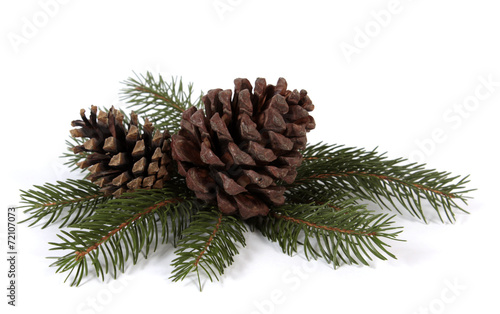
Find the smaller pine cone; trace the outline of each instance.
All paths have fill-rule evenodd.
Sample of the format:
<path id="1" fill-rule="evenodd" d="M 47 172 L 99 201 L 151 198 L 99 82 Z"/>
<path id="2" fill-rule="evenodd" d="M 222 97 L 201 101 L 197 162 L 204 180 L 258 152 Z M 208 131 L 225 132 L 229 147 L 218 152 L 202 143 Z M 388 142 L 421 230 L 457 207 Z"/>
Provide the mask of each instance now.
<path id="1" fill-rule="evenodd" d="M 168 131 L 161 132 L 155 129 L 146 117 L 141 133 L 137 115 L 133 111 L 126 129 L 124 125 L 124 117 L 122 113 L 112 107 L 108 113 L 101 111 L 97 114 L 97 107 L 92 105 L 89 120 L 85 115 L 85 109 L 80 110 L 81 120 L 72 121 L 72 127 L 81 127 L 70 131 L 73 137 L 90 138 L 82 145 L 73 147 L 73 153 L 87 152 L 89 153 L 84 160 L 77 164 L 81 168 L 88 168 L 91 173 L 87 178 L 101 187 L 101 191 L 106 195 L 120 196 L 122 193 L 139 189 L 162 188 L 165 182 L 170 178 L 171 171 L 170 135 Z"/>
<path id="2" fill-rule="evenodd" d="M 172 158 L 177 161 L 179 174 L 186 176 L 186 184 L 200 199 L 217 204 L 220 211 L 229 215 L 238 214 L 244 219 L 268 214 L 270 206 L 279 206 L 285 202 L 285 188 L 277 185 L 278 179 L 290 184 L 294 181 L 297 174 L 296 168 L 301 164 L 302 156 L 299 150 L 304 149 L 307 141 L 306 133 L 315 127 L 314 118 L 308 114 L 315 108 L 306 91 L 288 90 L 286 79 L 280 78 L 276 86 L 269 84 L 262 78 L 257 78 L 254 89 L 248 80 L 239 78 L 234 81 L 235 85 L 234 93 L 230 90 L 215 89 L 208 92 L 203 98 L 205 112 L 192 107 L 182 114 L 181 129 L 178 134 L 172 135 Z"/>

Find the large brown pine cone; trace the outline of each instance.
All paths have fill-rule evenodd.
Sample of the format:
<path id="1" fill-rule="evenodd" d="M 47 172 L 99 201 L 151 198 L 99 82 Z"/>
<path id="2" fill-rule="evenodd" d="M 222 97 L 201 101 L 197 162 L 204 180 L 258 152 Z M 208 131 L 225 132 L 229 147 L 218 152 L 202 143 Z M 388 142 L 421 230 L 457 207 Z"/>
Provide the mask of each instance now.
<path id="1" fill-rule="evenodd" d="M 124 117 L 121 112 L 113 108 L 107 113 L 100 111 L 97 115 L 97 107 L 92 106 L 89 119 L 86 118 L 84 108 L 80 112 L 82 120 L 76 120 L 72 122 L 72 126 L 81 128 L 71 130 L 71 136 L 89 138 L 83 145 L 73 147 L 74 153 L 89 152 L 85 159 L 77 164 L 82 168 L 88 168 L 91 173 L 87 178 L 100 186 L 105 195 L 119 196 L 125 192 L 143 188 L 162 188 L 165 181 L 169 179 L 171 171 L 170 136 L 168 132 L 154 131 L 153 125 L 146 119 L 141 132 L 137 115 L 132 111 L 127 130 L 123 124 Z"/>
<path id="2" fill-rule="evenodd" d="M 251 83 L 246 79 L 239 78 L 234 81 L 235 85 L 234 96 L 231 90 L 214 89 L 209 91 L 203 98 L 206 113 L 193 107 L 182 114 L 181 129 L 178 134 L 172 136 L 172 158 L 177 161 L 179 173 L 186 177 L 187 186 L 194 191 L 198 198 L 215 203 L 224 214 L 239 214 L 243 219 L 268 214 L 270 205 L 282 205 L 285 200 L 284 196 L 285 188 L 275 184 L 278 179 L 291 184 L 297 175 L 296 168 L 301 164 L 302 156 L 298 150 L 304 149 L 306 145 L 306 133 L 315 127 L 314 119 L 308 114 L 314 107 L 305 90 L 300 91 L 288 91 L 286 79 L 280 78 L 276 86 L 267 84 L 264 78 L 257 78 L 253 92 Z"/>

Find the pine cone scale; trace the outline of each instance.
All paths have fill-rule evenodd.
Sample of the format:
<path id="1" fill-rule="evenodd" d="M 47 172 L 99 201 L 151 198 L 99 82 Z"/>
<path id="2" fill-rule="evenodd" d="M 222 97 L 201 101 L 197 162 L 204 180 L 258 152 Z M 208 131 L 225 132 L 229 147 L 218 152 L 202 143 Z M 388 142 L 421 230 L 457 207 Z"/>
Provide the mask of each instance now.
<path id="1" fill-rule="evenodd" d="M 250 195 L 235 195 L 234 199 L 237 205 L 237 209 L 242 218 L 245 219 L 251 218 L 257 216 L 266 216 L 269 212 L 269 207 L 262 201 L 254 196 Z"/>

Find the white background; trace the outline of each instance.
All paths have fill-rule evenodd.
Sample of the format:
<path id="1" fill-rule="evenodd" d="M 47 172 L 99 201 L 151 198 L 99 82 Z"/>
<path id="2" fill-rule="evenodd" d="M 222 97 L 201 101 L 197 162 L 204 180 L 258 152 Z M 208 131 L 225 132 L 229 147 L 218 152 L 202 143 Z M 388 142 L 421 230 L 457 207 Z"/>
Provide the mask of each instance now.
<path id="1" fill-rule="evenodd" d="M 235 77 L 265 77 L 271 84 L 283 75 L 292 89 L 306 89 L 314 103 L 317 128 L 308 136 L 311 143 L 322 141 L 387 151 L 390 158 L 405 157 L 427 163 L 429 167 L 471 177 L 470 188 L 477 188 L 467 209 L 471 214 L 457 214 L 456 224 L 441 223 L 431 211 L 429 225 L 405 216 L 395 219 L 405 230 L 400 236 L 408 242 L 393 242 L 392 251 L 399 259 L 386 261 L 375 260 L 370 267 L 344 266 L 336 270 L 321 260 L 307 263 L 302 253 L 290 258 L 259 234 L 247 234 L 247 244 L 218 283 L 205 282 L 202 293 L 192 279 L 176 284 L 169 280 L 174 250 L 169 246 L 131 268 L 116 281 L 102 282 L 91 277 L 79 288 L 71 288 L 44 257 L 53 255 L 47 242 L 56 240 L 57 229 L 18 227 L 18 307 L 6 306 L 7 266 L 4 257 L 0 266 L 0 301 L 3 313 L 30 313 L 46 311 L 53 313 L 272 313 L 499 313 L 498 226 L 499 222 L 498 185 L 499 86 L 487 88 L 482 81 L 500 82 L 500 6 L 494 1 L 371 0 L 361 1 L 220 0 L 192 1 L 1 1 L 0 11 L 1 164 L 1 252 L 6 252 L 6 206 L 19 204 L 19 189 L 76 176 L 67 172 L 59 157 L 64 150 L 71 120 L 79 117 L 79 110 L 93 105 L 126 107 L 118 99 L 120 83 L 134 72 L 143 73 L 148 70 L 194 82 L 197 91 L 231 87 Z"/>

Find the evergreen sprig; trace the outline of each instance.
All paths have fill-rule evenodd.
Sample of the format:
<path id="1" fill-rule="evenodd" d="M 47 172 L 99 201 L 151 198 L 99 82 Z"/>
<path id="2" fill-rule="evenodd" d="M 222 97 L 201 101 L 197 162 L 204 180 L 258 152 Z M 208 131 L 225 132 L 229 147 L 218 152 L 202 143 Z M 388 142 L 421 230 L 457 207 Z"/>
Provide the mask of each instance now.
<path id="1" fill-rule="evenodd" d="M 188 84 L 187 91 L 184 91 L 184 85 L 181 79 L 172 78 L 169 83 L 160 75 L 156 78 L 152 73 L 148 72 L 144 75 L 137 75 L 128 79 L 124 82 L 125 87 L 122 91 L 122 99 L 127 101 L 132 109 L 138 114 L 145 114 L 155 126 L 161 129 L 167 129 L 171 132 L 175 133 L 180 128 L 181 114 L 182 112 L 192 106 L 201 107 L 201 95 L 198 97 L 194 96 L 193 84 Z"/>
<path id="2" fill-rule="evenodd" d="M 329 195 L 327 191 L 345 191 L 359 198 L 376 203 L 385 208 L 398 210 L 401 206 L 418 218 L 427 221 L 423 208 L 424 200 L 433 207 L 443 222 L 443 213 L 451 223 L 455 220 L 454 210 L 465 211 L 460 204 L 466 204 L 469 197 L 465 194 L 473 190 L 466 189 L 465 185 L 469 182 L 468 177 L 451 176 L 450 172 L 442 172 L 426 169 L 424 164 L 408 163 L 404 158 L 390 159 L 374 150 L 370 151 L 339 145 L 320 144 L 310 145 L 303 152 L 304 160 L 303 164 L 298 170 L 298 174 L 294 183 L 287 187 L 291 194 L 301 197 L 307 195 Z"/>
<path id="3" fill-rule="evenodd" d="M 238 252 L 237 243 L 244 247 L 245 243 L 244 233 L 247 229 L 241 221 L 231 216 L 223 215 L 220 211 L 214 210 L 209 211 L 201 211 L 197 212 L 188 228 L 183 231 L 183 237 L 179 243 L 179 249 L 174 253 L 178 256 L 172 263 L 174 269 L 172 277 L 173 281 L 178 281 L 184 279 L 190 272 L 196 272 L 201 290 L 200 270 L 207 275 L 211 281 L 224 273 L 224 269 L 233 263 L 233 258 Z"/>
<path id="4" fill-rule="evenodd" d="M 26 208 L 25 213 L 31 215 L 22 222 L 30 222 L 30 227 L 46 217 L 46 220 L 42 227 L 42 229 L 53 223 L 61 222 L 60 227 L 77 223 L 94 213 L 95 208 L 100 204 L 104 203 L 111 198 L 105 196 L 99 191 L 99 187 L 86 180 L 79 180 L 69 179 L 65 182 L 57 181 L 57 184 L 47 183 L 41 186 L 35 185 L 34 189 L 30 189 L 26 191 L 21 190 L 22 208 Z"/>
<path id="5" fill-rule="evenodd" d="M 79 153 L 75 154 L 72 149 L 73 147 L 83 145 L 85 141 L 84 138 L 70 136 L 70 138 L 65 141 L 68 151 L 63 153 L 60 157 L 68 159 L 64 163 L 64 165 L 68 166 L 71 172 L 78 170 L 82 173 L 86 170 L 82 169 L 76 164 L 82 161 L 87 157 L 88 153 L 83 151 Z"/>
<path id="6" fill-rule="evenodd" d="M 277 242 L 285 254 L 292 255 L 297 252 L 300 244 L 307 259 L 321 257 L 336 267 L 341 265 L 341 262 L 348 264 L 356 264 L 361 263 L 367 265 L 372 256 L 385 260 L 387 256 L 394 258 L 396 257 L 386 249 L 390 246 L 385 243 L 384 239 L 395 240 L 397 235 L 401 232 L 400 227 L 394 227 L 390 217 L 385 214 L 377 214 L 367 210 L 364 205 L 358 205 L 351 199 L 345 199 L 341 196 L 337 199 L 321 205 L 309 204 L 290 204 L 274 209 L 271 214 L 263 218 L 256 226 L 269 240 Z"/>
<path id="7" fill-rule="evenodd" d="M 177 188 L 167 187 L 162 189 L 148 190 L 138 190 L 131 193 L 127 193 L 121 198 L 113 199 L 98 207 L 93 215 L 84 219 L 80 222 L 69 226 L 73 230 L 69 231 L 61 230 L 62 234 L 58 236 L 62 242 L 49 244 L 55 246 L 50 250 L 67 250 L 71 252 L 55 259 L 57 260 L 51 265 L 57 267 L 57 272 L 69 272 L 68 277 L 76 270 L 71 285 L 79 285 L 84 275 L 88 274 L 88 262 L 90 261 L 98 277 L 103 278 L 109 271 L 115 279 L 118 271 L 122 272 L 130 256 L 134 265 L 142 253 L 146 259 L 151 251 L 156 251 L 159 242 L 164 243 L 168 241 L 169 236 L 173 236 L 175 244 L 181 233 L 188 225 L 193 214 L 203 207 L 196 199 L 186 198 Z"/>
<path id="8" fill-rule="evenodd" d="M 394 226 L 392 216 L 368 210 L 365 202 L 372 202 L 389 209 L 407 209 L 413 216 L 427 221 L 424 212 L 426 202 L 434 209 L 442 220 L 445 215 L 449 221 L 454 221 L 456 210 L 467 212 L 461 207 L 468 201 L 470 189 L 465 189 L 469 177 L 453 176 L 449 173 L 425 169 L 424 165 L 409 163 L 404 159 L 390 159 L 375 151 L 320 143 L 307 146 L 303 153 L 303 161 L 293 184 L 276 183 L 286 186 L 286 203 L 282 206 L 271 208 L 269 215 L 244 221 L 236 217 L 224 215 L 212 206 L 199 201 L 187 187 L 185 180 L 174 173 L 163 189 L 140 190 L 124 194 L 118 198 L 105 197 L 96 185 L 85 180 L 71 180 L 38 186 L 21 193 L 30 226 L 44 220 L 43 228 L 55 222 L 61 222 L 60 242 L 51 244 L 56 251 L 63 250 L 67 255 L 56 257 L 52 266 L 57 267 L 57 272 L 68 272 L 68 278 L 72 276 L 71 285 L 79 285 L 90 268 L 102 279 L 109 273 L 115 278 L 119 271 L 123 272 L 129 257 L 134 265 L 142 254 L 146 258 L 162 244 L 172 242 L 177 257 L 171 262 L 174 269 L 171 278 L 174 282 L 181 280 L 195 272 L 201 289 L 200 275 L 204 274 L 212 281 L 222 275 L 226 267 L 232 264 L 239 248 L 245 246 L 246 224 L 280 246 L 285 254 L 296 254 L 301 246 L 308 259 L 322 258 L 336 267 L 342 264 L 367 264 L 375 257 L 383 260 L 396 257 L 388 249 L 387 240 L 396 240 L 402 228 Z M 146 115 L 159 130 L 168 128 L 171 133 L 176 133 L 180 126 L 182 112 L 192 106 L 201 107 L 201 98 L 194 97 L 192 84 L 184 91 L 182 80 L 173 78 L 170 82 L 148 73 L 124 81 L 123 97 L 138 114 Z M 85 153 L 75 154 L 71 152 L 63 154 L 68 160 L 65 164 L 75 170 L 77 163 L 85 158 Z M 83 139 L 78 138 L 67 141 L 68 146 L 82 145 Z M 126 122 L 129 117 L 123 112 Z"/>

